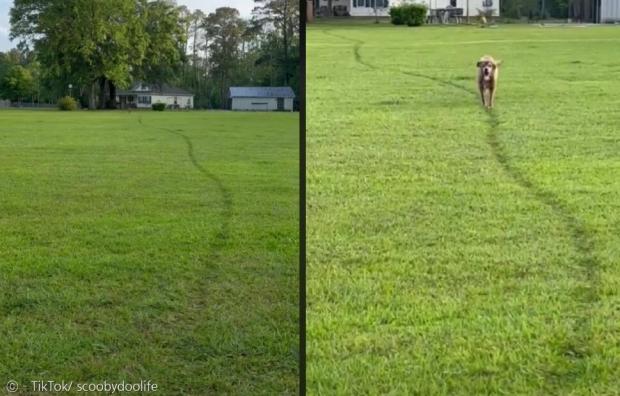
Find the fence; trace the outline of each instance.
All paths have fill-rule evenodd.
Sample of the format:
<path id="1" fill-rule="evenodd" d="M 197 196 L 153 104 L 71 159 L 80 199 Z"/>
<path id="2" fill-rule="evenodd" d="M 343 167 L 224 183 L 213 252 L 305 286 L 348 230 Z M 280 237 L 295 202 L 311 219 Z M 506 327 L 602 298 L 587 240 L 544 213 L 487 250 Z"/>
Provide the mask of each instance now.
<path id="1" fill-rule="evenodd" d="M 57 105 L 53 104 L 45 103 L 41 103 L 21 102 L 14 102 L 9 105 L 14 108 L 57 108 Z"/>

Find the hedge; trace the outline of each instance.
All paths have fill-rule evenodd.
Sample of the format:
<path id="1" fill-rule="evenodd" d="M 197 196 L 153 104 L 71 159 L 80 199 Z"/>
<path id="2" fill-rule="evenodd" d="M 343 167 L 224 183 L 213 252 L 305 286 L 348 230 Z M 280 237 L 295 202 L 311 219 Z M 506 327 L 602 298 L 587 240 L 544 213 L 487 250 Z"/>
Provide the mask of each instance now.
<path id="1" fill-rule="evenodd" d="M 420 4 L 403 4 L 405 5 L 391 7 L 389 11 L 392 24 L 397 25 L 419 26 L 425 23 L 427 14 L 427 6 Z"/>

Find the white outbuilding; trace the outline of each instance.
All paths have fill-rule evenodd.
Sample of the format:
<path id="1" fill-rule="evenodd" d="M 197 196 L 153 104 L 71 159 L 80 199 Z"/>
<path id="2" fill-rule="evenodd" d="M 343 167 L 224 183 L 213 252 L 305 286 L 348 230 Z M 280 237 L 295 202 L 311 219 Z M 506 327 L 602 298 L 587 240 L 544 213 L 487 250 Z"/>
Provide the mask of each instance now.
<path id="1" fill-rule="evenodd" d="M 229 93 L 230 105 L 230 110 L 243 111 L 293 111 L 293 104 L 295 96 L 293 90 L 289 87 L 230 87 Z"/>
<path id="2" fill-rule="evenodd" d="M 620 2 L 617 0 L 603 0 L 600 4 L 600 22 L 605 23 L 620 22 Z"/>

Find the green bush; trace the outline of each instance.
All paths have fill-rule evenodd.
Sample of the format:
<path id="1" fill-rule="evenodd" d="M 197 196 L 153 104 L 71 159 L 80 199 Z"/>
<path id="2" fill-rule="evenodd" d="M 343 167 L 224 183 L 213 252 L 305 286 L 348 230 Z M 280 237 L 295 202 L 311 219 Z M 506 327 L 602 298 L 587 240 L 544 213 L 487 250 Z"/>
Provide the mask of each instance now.
<path id="1" fill-rule="evenodd" d="M 391 19 L 391 23 L 395 25 L 401 25 L 405 24 L 405 22 L 403 16 L 403 11 L 401 6 L 397 6 L 395 7 L 391 7 L 389 10 L 389 14 Z"/>
<path id="2" fill-rule="evenodd" d="M 166 107 L 166 104 L 164 103 L 156 103 L 152 104 L 152 109 L 155 111 L 164 111 Z"/>
<path id="3" fill-rule="evenodd" d="M 419 26 L 425 23 L 427 14 L 427 7 L 422 4 L 404 4 L 400 6 L 391 7 L 389 12 L 391 18 L 391 22 L 396 25 L 401 25 L 406 24 L 409 26 Z"/>
<path id="4" fill-rule="evenodd" d="M 78 107 L 78 103 L 73 97 L 67 96 L 60 98 L 58 102 L 58 108 L 63 111 L 72 111 L 77 109 Z"/>

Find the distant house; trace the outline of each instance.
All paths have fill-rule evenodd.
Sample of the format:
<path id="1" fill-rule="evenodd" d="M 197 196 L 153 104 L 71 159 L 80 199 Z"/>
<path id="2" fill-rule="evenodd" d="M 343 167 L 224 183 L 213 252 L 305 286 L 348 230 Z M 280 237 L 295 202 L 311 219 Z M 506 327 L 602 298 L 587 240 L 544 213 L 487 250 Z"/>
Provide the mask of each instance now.
<path id="1" fill-rule="evenodd" d="M 293 90 L 289 87 L 231 87 L 229 92 L 230 104 L 231 110 L 242 111 L 293 111 L 293 103 L 295 96 Z"/>
<path id="2" fill-rule="evenodd" d="M 321 16 L 326 16 L 330 15 L 339 16 L 368 17 L 376 15 L 382 17 L 389 16 L 389 7 L 411 2 L 426 5 L 429 11 L 426 15 L 431 15 L 431 10 L 444 9 L 449 7 L 463 9 L 463 17 L 468 15 L 472 17 L 478 16 L 478 9 L 483 10 L 488 10 L 493 9 L 493 16 L 499 16 L 500 0 L 398 0 L 313 0 L 315 13 Z M 328 8 L 331 4 L 332 9 L 330 13 Z"/>
<path id="3" fill-rule="evenodd" d="M 194 95 L 191 93 L 182 89 L 170 86 L 166 84 L 160 85 L 150 85 L 138 83 L 129 90 L 118 90 L 116 97 L 117 106 L 121 108 L 151 108 L 152 104 L 157 103 L 165 103 L 168 108 L 194 109 Z"/>

